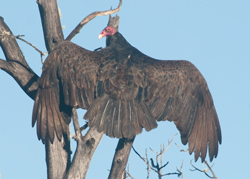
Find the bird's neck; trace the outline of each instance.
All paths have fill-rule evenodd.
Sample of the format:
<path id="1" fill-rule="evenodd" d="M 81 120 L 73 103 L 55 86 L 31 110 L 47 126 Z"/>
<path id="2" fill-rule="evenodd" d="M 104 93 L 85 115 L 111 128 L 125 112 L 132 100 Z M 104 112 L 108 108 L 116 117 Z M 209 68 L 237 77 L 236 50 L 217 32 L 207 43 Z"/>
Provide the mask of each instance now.
<path id="1" fill-rule="evenodd" d="M 107 36 L 106 45 L 108 47 L 113 46 L 111 47 L 118 48 L 122 47 L 124 49 L 127 47 L 131 47 L 131 46 L 122 35 L 118 32 L 117 33 L 111 36 Z"/>

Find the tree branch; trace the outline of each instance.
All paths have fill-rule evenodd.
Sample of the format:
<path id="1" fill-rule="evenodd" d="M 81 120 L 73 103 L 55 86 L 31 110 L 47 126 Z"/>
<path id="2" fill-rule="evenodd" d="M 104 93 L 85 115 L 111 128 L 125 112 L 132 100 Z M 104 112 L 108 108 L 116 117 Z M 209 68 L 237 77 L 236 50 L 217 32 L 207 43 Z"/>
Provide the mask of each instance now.
<path id="1" fill-rule="evenodd" d="M 125 171 L 128 176 L 126 178 L 130 177 L 132 179 L 136 179 L 134 178 L 133 178 L 129 172 L 129 170 L 125 170 Z"/>
<path id="2" fill-rule="evenodd" d="M 204 161 L 204 162 L 207 166 L 209 169 L 207 172 L 210 170 L 214 178 L 214 179 L 218 179 L 217 178 L 215 174 L 212 169 L 213 164 L 211 167 L 210 167 L 208 163 L 206 162 L 208 161 Z"/>
<path id="3" fill-rule="evenodd" d="M 172 142 L 175 136 L 179 134 L 175 134 L 172 138 L 171 141 L 168 142 L 168 146 L 164 149 L 166 150 L 161 151 L 158 155 L 157 153 L 157 159 L 160 158 L 162 158 L 162 155 L 167 151 L 170 146 L 170 145 Z"/>
<path id="4" fill-rule="evenodd" d="M 195 169 L 191 170 L 190 168 L 191 171 L 196 171 L 196 170 L 205 174 L 207 177 L 217 179 L 216 175 L 215 174 L 212 170 L 211 168 L 205 160 L 205 164 L 208 166 L 209 170 L 202 169 L 204 170 L 199 169 L 192 164 L 192 159 L 190 162 L 191 166 Z M 210 176 L 206 173 L 210 170 L 213 176 L 213 177 Z"/>
<path id="5" fill-rule="evenodd" d="M 3 18 L 0 18 L 0 33 L 1 35 L 0 40 L 0 44 L 5 55 L 7 61 L 0 60 L 1 68 L 13 77 L 28 96 L 30 96 L 34 101 L 36 93 L 38 87 L 38 81 L 39 77 L 34 73 L 28 65 L 24 58 L 18 45 L 15 38 L 11 37 L 14 35 L 12 33 L 5 23 L 4 24 Z M 46 141 L 46 157 L 48 178 L 61 178 L 66 172 L 68 165 L 69 160 L 70 162 L 70 155 L 67 154 L 70 153 L 69 140 L 67 136 L 64 137 L 60 143 L 56 137 L 53 144 L 49 143 L 51 142 Z"/>
<path id="6" fill-rule="evenodd" d="M 6 61 L 2 59 L 0 61 L 0 68 L 12 76 L 23 90 L 30 98 L 34 99 L 35 97 L 38 85 L 37 81 L 39 77 L 34 73 L 28 65 L 15 39 L 11 37 L 12 33 L 8 27 L 5 23 L 3 18 L 1 16 L 0 18 L 0 46 L 1 46 L 5 56 L 6 60 Z"/>
<path id="7" fill-rule="evenodd" d="M 128 159 L 133 142 L 135 138 L 129 139 L 128 139 L 123 138 L 119 140 L 116 150 L 113 160 L 110 173 L 108 178 L 111 179 L 123 179 L 125 174 L 125 168 L 127 164 Z"/>
<path id="8" fill-rule="evenodd" d="M 9 69 L 13 66 L 10 66 L 8 62 L 2 59 L 0 59 L 0 69 L 1 69 L 7 72 L 8 71 L 12 71 Z"/>
<path id="9" fill-rule="evenodd" d="M 169 175 L 174 175 L 183 176 L 182 172 L 181 171 L 183 162 L 179 171 L 177 167 L 177 172 L 162 174 L 162 169 L 167 166 L 169 162 L 168 162 L 163 165 L 162 162 L 162 156 L 168 149 L 174 138 L 177 134 L 176 134 L 172 137 L 171 141 L 168 142 L 168 146 L 166 148 L 161 146 L 160 151 L 161 152 L 157 152 L 151 149 L 151 148 L 149 149 L 155 153 L 156 153 L 156 164 L 154 164 L 154 162 L 152 158 L 150 158 L 151 164 L 150 166 L 147 154 L 147 149 L 146 152 L 146 158 L 142 157 L 133 147 L 134 152 L 146 163 L 147 167 L 147 174 L 148 172 L 147 178 L 149 178 L 149 168 L 158 174 L 158 178 L 160 179 L 164 176 Z M 159 158 L 161 159 L 161 163 L 159 165 Z"/>
<path id="10" fill-rule="evenodd" d="M 113 10 L 101 11 L 97 11 L 92 13 L 83 19 L 76 27 L 68 36 L 66 39 L 67 40 L 72 40 L 72 39 L 76 34 L 80 32 L 81 28 L 85 25 L 90 21 L 96 17 L 99 16 L 103 16 L 112 14 L 118 12 L 120 9 L 122 4 L 122 0 L 120 0 L 119 4 L 117 8 Z"/>
<path id="11" fill-rule="evenodd" d="M 64 135 L 63 140 L 59 141 L 56 136 L 53 143 L 53 145 L 47 138 L 45 143 L 46 157 L 47 171 L 47 175 L 49 179 L 61 179 L 67 172 L 71 164 L 70 155 L 71 153 L 70 148 L 69 131 Z M 56 0 L 37 0 L 38 5 L 40 13 L 42 24 L 44 36 L 47 51 L 51 52 L 58 44 L 64 40 L 62 29 L 59 16 L 57 2 Z"/>
<path id="12" fill-rule="evenodd" d="M 71 165 L 70 160 L 70 154 L 71 154 L 69 141 L 68 134 L 64 135 L 64 136 L 61 142 L 55 137 L 53 144 L 47 139 L 45 143 L 46 154 L 47 174 L 49 179 L 71 178 L 75 178 L 77 172 L 75 172 L 77 168 L 81 170 L 81 177 L 85 178 L 92 156 L 102 137 L 104 133 L 99 133 L 94 129 L 92 127 L 84 137 L 81 136 L 81 141 L 80 139 L 77 145 L 77 149 Z M 5 23 L 4 24 L 3 18 L 0 18 L 0 44 L 3 50 L 5 57 L 7 61 L 0 59 L 0 68 L 10 74 L 18 83 L 23 90 L 33 99 L 35 99 L 36 93 L 38 86 L 38 82 L 39 78 L 31 69 L 26 62 L 16 41 L 11 32 Z M 39 7 L 43 28 L 45 41 L 47 50 L 50 51 L 54 49 L 56 45 L 63 41 L 63 36 L 60 22 L 58 12 L 57 4 L 56 0 L 38 0 L 37 2 Z M 127 162 L 125 161 L 125 167 Z M 126 156 L 128 157 L 129 153 Z"/>
<path id="13" fill-rule="evenodd" d="M 74 178 L 84 179 L 86 176 L 89 166 L 91 160 L 97 146 L 98 146 L 101 139 L 103 135 L 103 133 L 99 133 L 93 128 L 90 129 L 85 136 L 82 136 L 79 125 L 77 113 L 75 108 L 72 109 L 73 122 L 75 130 L 75 134 L 74 139 L 76 140 L 77 144 L 77 148 L 70 168 L 67 174 L 64 178 L 65 179 L 76 179 Z"/>
<path id="14" fill-rule="evenodd" d="M 38 5 L 40 13 L 42 24 L 44 35 L 45 42 L 47 50 L 49 52 L 53 50 L 58 44 L 64 40 L 61 24 L 59 16 L 58 9 L 57 1 L 55 0 L 37 0 Z"/>

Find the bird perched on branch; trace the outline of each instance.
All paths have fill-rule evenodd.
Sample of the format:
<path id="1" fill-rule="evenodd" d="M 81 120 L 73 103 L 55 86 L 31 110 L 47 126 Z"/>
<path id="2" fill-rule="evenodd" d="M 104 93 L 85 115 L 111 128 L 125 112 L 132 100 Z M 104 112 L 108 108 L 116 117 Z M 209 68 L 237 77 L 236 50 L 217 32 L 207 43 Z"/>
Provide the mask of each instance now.
<path id="1" fill-rule="evenodd" d="M 32 126 L 37 120 L 37 130 L 38 138 L 44 141 L 47 136 L 53 143 L 55 132 L 59 140 L 67 129 L 70 122 L 71 111 L 72 107 L 87 109 L 84 118 L 88 120 L 90 128 L 96 128 L 98 132 L 103 132 L 110 137 L 123 138 L 132 138 L 141 133 L 143 128 L 149 131 L 157 127 L 157 121 L 173 121 L 180 132 L 183 145 L 189 143 L 189 153 L 195 152 L 195 161 L 200 157 L 204 162 L 208 147 L 209 151 L 210 162 L 218 153 L 218 142 L 221 143 L 221 131 L 220 126 L 212 98 L 205 80 L 201 73 L 192 63 L 182 60 L 157 60 L 145 55 L 129 44 L 123 36 L 113 26 L 108 26 L 100 33 L 99 38 L 107 36 L 107 47 L 99 51 L 89 51 L 70 42 L 66 41 L 61 44 L 53 50 L 46 60 L 43 67 L 43 72 L 40 80 L 33 111 Z"/>

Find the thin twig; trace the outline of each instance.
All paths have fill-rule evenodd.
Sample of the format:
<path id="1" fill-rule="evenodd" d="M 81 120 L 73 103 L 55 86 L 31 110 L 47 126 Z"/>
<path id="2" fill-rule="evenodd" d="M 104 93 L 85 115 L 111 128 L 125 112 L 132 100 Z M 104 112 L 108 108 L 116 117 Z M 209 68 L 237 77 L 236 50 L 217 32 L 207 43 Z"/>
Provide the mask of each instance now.
<path id="1" fill-rule="evenodd" d="M 45 57 L 48 52 L 43 52 L 41 51 L 35 46 L 29 42 L 25 40 L 22 38 L 20 38 L 25 36 L 23 35 L 19 35 L 15 36 L 9 33 L 5 33 L 7 34 L 0 34 L 0 36 L 10 36 L 10 37 L 18 39 L 26 43 L 32 47 L 38 52 L 40 53 L 41 57 L 41 61 L 43 64 L 43 58 L 42 58 L 44 55 Z"/>
<path id="2" fill-rule="evenodd" d="M 162 174 L 161 176 L 173 175 L 177 175 L 179 177 L 181 174 L 177 172 L 173 172 L 173 173 Z"/>
<path id="3" fill-rule="evenodd" d="M 26 43 L 31 46 L 37 51 L 42 55 L 40 56 L 44 56 L 49 52 L 43 52 L 39 50 L 39 49 L 29 42 L 25 40 L 22 38 L 21 37 L 25 36 L 23 35 L 16 35 L 18 36 L 13 36 L 16 38 Z"/>
<path id="4" fill-rule="evenodd" d="M 133 146 L 132 147 L 132 148 L 137 155 L 147 164 L 147 166 L 157 173 L 158 173 L 158 171 L 154 169 L 150 164 L 149 166 L 149 162 L 146 160 L 144 159 L 146 158 L 144 158 L 135 150 Z"/>
<path id="5" fill-rule="evenodd" d="M 19 38 L 25 35 L 19 35 L 17 36 L 13 36 L 16 38 L 26 43 L 31 46 L 37 51 L 41 54 L 41 61 L 42 65 L 44 62 L 42 57 L 46 55 L 48 52 L 43 52 L 41 51 L 32 44 L 22 38 Z"/>
<path id="6" fill-rule="evenodd" d="M 176 142 L 175 144 L 180 150 L 180 152 L 188 152 L 189 150 L 190 149 L 185 150 L 180 147 Z"/>
<path id="7" fill-rule="evenodd" d="M 158 168 L 161 170 L 170 163 L 168 161 L 166 164 L 160 166 L 162 167 Z"/>
<path id="8" fill-rule="evenodd" d="M 162 155 L 166 152 L 172 142 L 174 138 L 177 134 L 176 134 L 172 137 L 171 141 L 168 142 L 168 145 L 166 149 L 165 150 L 163 145 L 163 147 L 161 146 L 160 152 L 157 152 L 150 148 L 151 151 L 155 153 L 156 153 L 157 157 L 156 158 L 156 164 L 154 164 L 154 162 L 152 158 L 150 159 L 151 163 L 151 165 L 150 166 L 149 161 L 147 155 L 147 150 L 146 153 L 146 159 L 139 154 L 134 148 L 132 145 L 132 147 L 135 153 L 146 163 L 147 167 L 148 174 L 147 178 L 149 178 L 149 168 L 153 170 L 153 171 L 157 173 L 159 178 L 162 178 L 162 176 L 170 175 L 174 175 L 175 174 L 179 176 L 183 175 L 181 174 L 183 173 L 177 170 L 178 172 L 178 173 L 176 172 L 172 173 L 162 174 L 162 169 L 167 166 L 169 162 L 165 163 L 167 164 L 162 165 L 162 160 L 161 161 L 161 165 L 160 167 L 158 161 L 159 157 L 162 159 Z M 182 169 L 182 166 L 181 167 Z"/>
<path id="9" fill-rule="evenodd" d="M 152 152 L 156 153 L 157 156 L 158 154 L 158 152 L 153 150 L 153 149 L 149 147 L 149 148 Z"/>
<path id="10" fill-rule="evenodd" d="M 211 175 L 208 175 L 206 170 L 203 170 L 199 169 L 192 164 L 192 160 L 191 159 L 190 163 L 194 169 L 194 170 L 189 169 L 191 170 L 189 171 L 196 171 L 196 170 L 203 173 L 210 178 L 214 178 L 217 179 L 217 178 L 213 172 L 212 171 L 213 177 L 209 176 Z M 208 165 L 206 161 L 207 167 Z M 211 168 L 210 165 L 209 167 Z M 210 170 L 211 170 L 211 169 L 210 168 Z"/>
<path id="11" fill-rule="evenodd" d="M 158 157 L 161 157 L 168 149 L 174 138 L 177 134 L 176 134 L 172 137 L 171 141 L 168 142 L 168 145 L 165 150 L 158 155 Z"/>
<path id="12" fill-rule="evenodd" d="M 150 173 L 150 169 L 148 165 L 147 166 L 147 179 L 149 178 Z M 145 151 L 146 159 L 147 163 L 149 163 L 148 157 L 147 154 L 147 148 Z"/>
<path id="13" fill-rule="evenodd" d="M 160 173 L 162 173 L 162 165 L 163 167 L 162 155 L 159 157 L 160 159 L 160 167 L 161 165 L 160 169 Z M 160 153 L 164 151 L 165 147 L 164 149 L 164 145 L 160 145 Z M 158 162 L 158 161 L 157 160 L 157 162 Z M 158 159 L 158 158 L 157 158 L 157 159 Z"/>
<path id="14" fill-rule="evenodd" d="M 126 174 L 132 179 L 135 179 L 130 175 L 129 171 L 125 170 Z M 127 178 L 127 177 L 126 176 L 126 178 Z"/>
<path id="15" fill-rule="evenodd" d="M 207 172 L 210 170 L 214 178 L 217 179 L 216 175 L 215 174 L 212 169 L 212 166 L 215 164 L 212 164 L 211 168 L 208 163 L 206 162 L 208 161 L 204 161 L 204 162 L 207 166 L 209 169 Z"/>
<path id="16" fill-rule="evenodd" d="M 183 179 L 183 173 L 181 172 L 183 165 L 183 160 L 180 168 L 179 170 L 177 167 L 177 171 L 181 174 L 181 179 Z"/>
<path id="17" fill-rule="evenodd" d="M 92 13 L 83 19 L 76 27 L 68 36 L 66 39 L 66 40 L 70 41 L 76 34 L 80 32 L 81 28 L 94 18 L 98 16 L 103 16 L 112 14 L 118 12 L 120 9 L 122 4 L 122 0 L 120 0 L 118 7 L 116 9 L 103 11 L 97 11 Z"/>

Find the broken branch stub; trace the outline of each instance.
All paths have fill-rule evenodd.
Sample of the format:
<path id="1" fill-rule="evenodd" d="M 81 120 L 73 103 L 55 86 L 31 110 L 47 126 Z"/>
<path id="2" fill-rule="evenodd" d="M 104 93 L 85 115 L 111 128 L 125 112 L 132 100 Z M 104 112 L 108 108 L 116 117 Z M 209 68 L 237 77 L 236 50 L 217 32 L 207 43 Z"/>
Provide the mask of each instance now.
<path id="1" fill-rule="evenodd" d="M 83 19 L 76 27 L 68 36 L 66 39 L 66 40 L 71 41 L 76 34 L 80 32 L 81 28 L 85 25 L 90 21 L 96 17 L 99 16 L 103 16 L 112 14 L 118 12 L 120 9 L 122 4 L 122 0 L 120 0 L 118 7 L 116 9 L 104 11 L 97 11 L 92 13 Z"/>

